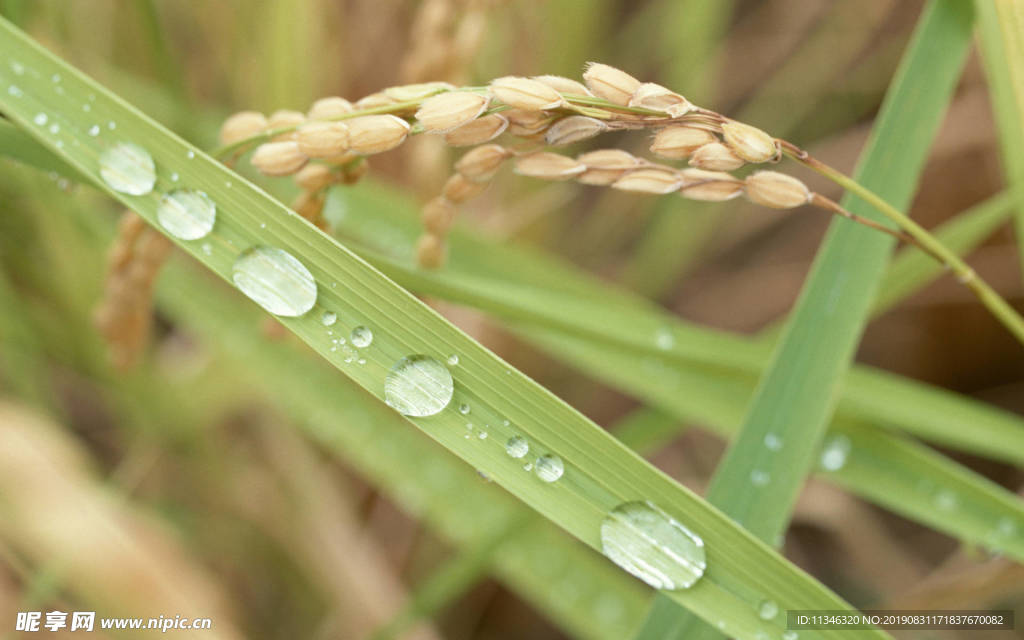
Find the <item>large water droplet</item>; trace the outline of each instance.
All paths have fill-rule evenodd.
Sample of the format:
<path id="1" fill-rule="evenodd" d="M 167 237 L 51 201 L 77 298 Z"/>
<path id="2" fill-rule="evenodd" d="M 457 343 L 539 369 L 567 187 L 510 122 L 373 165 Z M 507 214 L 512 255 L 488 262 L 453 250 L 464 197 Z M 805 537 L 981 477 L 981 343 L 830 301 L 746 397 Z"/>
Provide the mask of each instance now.
<path id="1" fill-rule="evenodd" d="M 561 478 L 564 472 L 564 465 L 561 458 L 552 454 L 545 454 L 537 459 L 535 463 L 535 474 L 542 480 L 549 483 L 554 482 Z"/>
<path id="2" fill-rule="evenodd" d="M 845 464 L 851 448 L 851 443 L 848 437 L 841 435 L 837 435 L 830 438 L 824 446 L 821 453 L 820 464 L 823 469 L 830 471 L 836 471 L 842 468 Z"/>
<path id="3" fill-rule="evenodd" d="M 507 442 L 505 448 L 507 454 L 511 457 L 517 459 L 523 458 L 529 451 L 529 444 L 527 440 L 521 436 L 512 436 Z"/>
<path id="4" fill-rule="evenodd" d="M 617 565 L 654 588 L 675 590 L 690 587 L 702 576 L 706 567 L 706 558 L 703 540 L 652 503 L 636 501 L 622 504 L 610 512 L 601 525 L 601 537 L 603 552 Z"/>
<path id="5" fill-rule="evenodd" d="M 152 191 L 156 178 L 154 161 L 149 153 L 144 149 L 132 143 L 119 143 L 101 153 L 99 160 L 101 177 L 113 190 L 131 195 L 144 195 Z"/>
<path id="6" fill-rule="evenodd" d="M 176 237 L 185 240 L 195 240 L 204 237 L 213 229 L 216 217 L 216 206 L 212 199 L 205 193 L 201 191 L 183 190 L 179 189 L 166 194 L 162 197 L 157 210 L 157 218 L 162 227 Z"/>
<path id="7" fill-rule="evenodd" d="M 393 366 L 386 377 L 384 387 L 386 403 L 404 415 L 418 417 L 435 415 L 444 409 L 452 399 L 454 387 L 452 376 L 445 366 L 433 358 L 423 355 L 413 355 L 401 359 Z"/>
<path id="8" fill-rule="evenodd" d="M 364 326 L 357 326 L 351 331 L 350 340 L 353 345 L 359 348 L 364 348 L 369 346 L 373 340 L 373 335 L 371 330 Z"/>
<path id="9" fill-rule="evenodd" d="M 276 315 L 291 317 L 301 316 L 312 308 L 315 303 L 317 292 L 315 280 L 306 267 L 297 259 L 282 249 L 262 246 L 248 249 L 237 258 L 233 266 L 232 280 L 240 290 L 266 310 Z"/>
<path id="10" fill-rule="evenodd" d="M 769 599 L 760 602 L 758 606 L 758 614 L 761 619 L 766 620 L 774 619 L 778 615 L 779 609 L 777 603 Z"/>

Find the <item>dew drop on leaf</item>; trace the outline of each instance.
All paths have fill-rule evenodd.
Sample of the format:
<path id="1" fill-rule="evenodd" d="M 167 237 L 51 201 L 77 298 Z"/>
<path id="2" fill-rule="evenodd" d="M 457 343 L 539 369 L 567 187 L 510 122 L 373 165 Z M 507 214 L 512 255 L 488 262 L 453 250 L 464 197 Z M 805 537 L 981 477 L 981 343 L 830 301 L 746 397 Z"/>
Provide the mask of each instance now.
<path id="1" fill-rule="evenodd" d="M 113 190 L 131 195 L 144 195 L 151 192 L 156 180 L 155 167 L 153 159 L 149 152 L 137 145 L 123 141 L 104 151 L 99 158 L 101 177 Z"/>
<path id="2" fill-rule="evenodd" d="M 761 601 L 758 606 L 758 614 L 761 619 L 766 620 L 774 619 L 778 615 L 779 609 L 777 603 L 769 599 Z"/>
<path id="3" fill-rule="evenodd" d="M 356 347 L 363 348 L 370 346 L 373 340 L 373 334 L 371 330 L 364 326 L 357 326 L 351 331 L 350 338 L 351 343 Z"/>
<path id="4" fill-rule="evenodd" d="M 266 310 L 276 315 L 290 317 L 301 316 L 312 308 L 315 303 L 317 293 L 315 280 L 306 267 L 296 258 L 284 250 L 273 247 L 260 246 L 249 249 L 236 258 L 232 271 L 232 279 L 236 286 L 246 295 Z"/>
<path id="5" fill-rule="evenodd" d="M 837 435 L 830 438 L 825 444 L 822 450 L 820 460 L 820 466 L 827 471 L 836 471 L 842 468 L 845 464 L 851 448 L 851 443 L 848 437 L 841 435 Z"/>
<path id="6" fill-rule="evenodd" d="M 454 383 L 451 375 L 445 366 L 432 357 L 417 354 L 405 357 L 396 362 L 387 375 L 384 383 L 385 402 L 405 416 L 422 417 L 434 415 L 442 411 L 451 401 L 454 390 Z"/>
<path id="7" fill-rule="evenodd" d="M 505 448 L 507 454 L 511 457 L 517 459 L 523 458 L 529 451 L 529 445 L 526 439 L 521 436 L 512 436 L 507 442 Z"/>
<path id="8" fill-rule="evenodd" d="M 602 549 L 605 555 L 623 569 L 654 588 L 676 590 L 690 587 L 700 579 L 706 568 L 706 554 L 702 539 L 651 502 L 634 501 L 619 505 L 606 516 L 601 526 Z"/>
<path id="9" fill-rule="evenodd" d="M 535 471 L 537 476 L 542 480 L 549 483 L 554 482 L 561 478 L 564 472 L 564 465 L 561 458 L 552 454 L 545 454 L 537 459 L 535 463 Z"/>
<path id="10" fill-rule="evenodd" d="M 214 227 L 216 216 L 216 206 L 212 199 L 205 193 L 201 191 L 179 189 L 163 195 L 158 205 L 157 212 L 157 218 L 161 226 L 174 236 L 183 240 L 195 240 L 206 236 Z"/>
<path id="11" fill-rule="evenodd" d="M 331 326 L 335 324 L 337 320 L 337 316 L 335 312 L 331 311 L 324 311 L 321 317 L 321 321 L 324 326 Z"/>

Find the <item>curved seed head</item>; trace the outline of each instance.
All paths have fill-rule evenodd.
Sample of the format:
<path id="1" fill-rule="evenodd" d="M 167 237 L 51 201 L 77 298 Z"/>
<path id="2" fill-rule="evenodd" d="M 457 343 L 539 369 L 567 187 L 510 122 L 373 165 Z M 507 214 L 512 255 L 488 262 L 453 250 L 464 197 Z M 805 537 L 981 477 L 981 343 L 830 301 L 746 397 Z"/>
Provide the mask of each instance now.
<path id="1" fill-rule="evenodd" d="M 311 158 L 325 158 L 337 156 L 347 150 L 349 141 L 349 132 L 347 126 L 341 122 L 326 122 L 320 121 L 303 124 L 296 132 L 296 141 L 301 152 Z"/>
<path id="2" fill-rule="evenodd" d="M 621 70 L 601 63 L 589 62 L 583 76 L 585 84 L 594 94 L 618 105 L 627 106 L 634 93 L 641 85 L 640 81 Z"/>
<path id="3" fill-rule="evenodd" d="M 566 156 L 549 152 L 536 152 L 516 159 L 515 172 L 520 175 L 549 180 L 567 180 L 585 171 L 586 166 L 574 159 Z"/>
<path id="4" fill-rule="evenodd" d="M 683 96 L 655 83 L 643 83 L 634 91 L 629 100 L 628 106 L 635 107 L 640 107 L 657 111 L 663 112 L 674 118 L 684 115 L 693 109 L 693 105 Z"/>
<path id="5" fill-rule="evenodd" d="M 355 110 L 353 106 L 348 100 L 340 97 L 333 96 L 319 99 L 312 104 L 307 114 L 309 119 L 314 120 L 323 120 L 335 118 Z"/>
<path id="6" fill-rule="evenodd" d="M 358 99 L 354 105 L 355 109 L 360 110 L 389 106 L 395 104 L 397 101 L 382 92 L 378 92 Z"/>
<path id="7" fill-rule="evenodd" d="M 745 192 L 748 199 L 753 202 L 768 207 L 782 209 L 797 207 L 807 203 L 811 197 L 811 192 L 803 182 L 791 176 L 778 172 L 765 170 L 756 172 L 747 177 L 745 181 Z"/>
<path id="8" fill-rule="evenodd" d="M 534 136 L 543 132 L 554 121 L 554 117 L 542 112 L 519 109 L 514 109 L 502 112 L 509 122 L 508 132 L 513 135 L 521 137 L 527 137 Z"/>
<path id="9" fill-rule="evenodd" d="M 295 174 L 294 180 L 299 187 L 306 191 L 318 191 L 332 184 L 335 180 L 336 176 L 326 164 L 310 163 L 305 166 Z"/>
<path id="10" fill-rule="evenodd" d="M 399 146 L 406 138 L 411 126 L 404 120 L 391 114 L 361 116 L 346 121 L 349 130 L 350 146 L 352 150 L 366 155 L 380 153 Z"/>
<path id="11" fill-rule="evenodd" d="M 455 88 L 451 83 L 440 81 L 430 82 L 390 87 L 384 90 L 383 94 L 387 97 L 397 102 L 402 102 L 416 100 L 436 94 L 440 92 L 450 90 Z"/>
<path id="12" fill-rule="evenodd" d="M 263 133 L 267 128 L 267 118 L 261 113 L 254 111 L 243 111 L 230 116 L 223 124 L 220 131 L 220 142 L 225 145 L 234 143 Z"/>
<path id="13" fill-rule="evenodd" d="M 725 142 L 739 157 L 748 162 L 757 163 L 769 161 L 778 156 L 779 149 L 775 139 L 765 132 L 754 127 L 739 122 L 731 121 L 722 126 L 723 138 Z"/>
<path id="14" fill-rule="evenodd" d="M 476 93 L 461 91 L 455 91 L 438 94 L 423 101 L 415 116 L 427 132 L 445 133 L 457 128 L 477 118 L 486 108 L 490 100 L 489 96 Z"/>
<path id="15" fill-rule="evenodd" d="M 619 169 L 626 170 L 638 167 L 641 163 L 640 159 L 625 151 L 618 149 L 602 149 L 591 151 L 577 156 L 577 160 L 585 165 L 589 169 Z"/>
<path id="16" fill-rule="evenodd" d="M 270 130 L 289 127 L 295 128 L 305 122 L 306 116 L 300 112 L 292 110 L 278 110 L 271 114 L 267 121 L 267 129 Z M 273 141 L 293 140 L 296 132 L 292 131 L 274 137 Z"/>
<path id="17" fill-rule="evenodd" d="M 473 149 L 465 154 L 455 164 L 456 171 L 469 180 L 477 182 L 486 182 L 492 179 L 504 161 L 511 155 L 509 151 L 500 145 L 488 144 Z"/>
<path id="18" fill-rule="evenodd" d="M 679 171 L 684 183 L 680 190 L 680 195 L 687 199 L 718 202 L 732 199 L 740 195 L 743 190 L 743 182 L 728 173 L 690 168 L 686 168 Z"/>
<path id="19" fill-rule="evenodd" d="M 695 150 L 690 158 L 689 164 L 694 167 L 714 171 L 730 171 L 741 167 L 746 163 L 728 146 L 717 141 L 703 145 Z"/>
<path id="20" fill-rule="evenodd" d="M 545 132 L 545 141 L 552 146 L 562 146 L 593 137 L 607 130 L 607 125 L 600 120 L 590 117 L 577 115 L 562 118 L 554 122 Z"/>
<path id="21" fill-rule="evenodd" d="M 443 197 L 435 197 L 426 204 L 421 213 L 421 218 L 423 225 L 427 232 L 434 235 L 441 236 L 445 234 L 451 226 L 456 215 L 456 210 L 454 206 L 450 201 Z"/>
<path id="22" fill-rule="evenodd" d="M 445 244 L 443 238 L 438 235 L 430 233 L 426 233 L 419 238 L 416 244 L 416 254 L 417 262 L 421 267 L 429 269 L 434 269 L 443 265 L 445 258 Z"/>
<path id="23" fill-rule="evenodd" d="M 456 204 L 465 202 L 477 196 L 486 188 L 486 182 L 475 182 L 468 179 L 460 173 L 454 173 L 446 182 L 442 190 L 442 195 L 447 199 Z"/>
<path id="24" fill-rule="evenodd" d="M 591 96 L 593 95 L 587 87 L 578 81 L 555 75 L 543 75 L 541 76 L 534 76 L 532 79 L 547 85 L 562 94 L 585 96 Z"/>
<path id="25" fill-rule="evenodd" d="M 542 82 L 528 78 L 509 76 L 492 80 L 489 86 L 492 93 L 504 103 L 512 107 L 529 111 L 537 111 L 556 108 L 565 104 L 564 99 L 556 90 Z"/>
<path id="26" fill-rule="evenodd" d="M 707 130 L 695 127 L 681 125 L 668 127 L 658 131 L 655 136 L 651 145 L 650 150 L 654 153 L 665 158 L 680 159 L 689 157 L 695 150 L 707 144 L 718 141 L 715 135 Z"/>
<path id="27" fill-rule="evenodd" d="M 280 176 L 289 175 L 296 172 L 306 164 L 308 157 L 299 150 L 298 144 L 294 141 L 281 141 L 262 144 L 256 149 L 251 158 L 252 165 L 263 174 L 269 176 Z"/>
<path id="28" fill-rule="evenodd" d="M 478 145 L 489 141 L 497 137 L 507 129 L 509 122 L 502 114 L 494 113 L 477 118 L 445 134 L 445 142 L 451 146 L 457 147 Z"/>
<path id="29" fill-rule="evenodd" d="M 645 168 L 628 172 L 612 184 L 612 188 L 626 191 L 656 194 L 666 194 L 678 190 L 683 184 L 683 180 L 677 171 L 659 168 Z"/>

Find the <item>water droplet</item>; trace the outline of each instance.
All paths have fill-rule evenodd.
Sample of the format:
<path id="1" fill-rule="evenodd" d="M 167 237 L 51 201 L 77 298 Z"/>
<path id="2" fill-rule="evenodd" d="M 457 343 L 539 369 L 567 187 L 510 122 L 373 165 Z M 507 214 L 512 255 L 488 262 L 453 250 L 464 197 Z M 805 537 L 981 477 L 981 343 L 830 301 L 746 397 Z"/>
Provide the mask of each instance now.
<path id="1" fill-rule="evenodd" d="M 43 126 L 48 122 L 48 118 L 47 114 L 41 112 L 34 115 L 33 121 L 36 125 Z"/>
<path id="2" fill-rule="evenodd" d="M 111 120 L 112 121 L 108 121 L 107 126 L 108 130 L 115 130 L 117 126 L 116 122 Z"/>
<path id="3" fill-rule="evenodd" d="M 658 349 L 663 350 L 669 350 L 673 348 L 675 341 L 674 336 L 669 328 L 660 328 L 655 335 L 655 342 Z"/>
<path id="4" fill-rule="evenodd" d="M 233 185 L 231 181 L 225 181 L 225 187 L 228 188 L 232 188 Z"/>
<path id="5" fill-rule="evenodd" d="M 761 619 L 766 620 L 772 620 L 779 614 L 779 608 L 777 603 L 769 599 L 767 599 L 760 602 L 758 606 L 758 614 Z"/>
<path id="6" fill-rule="evenodd" d="M 212 199 L 205 193 L 201 191 L 185 190 L 176 190 L 162 196 L 157 209 L 157 217 L 161 226 L 176 237 L 185 240 L 195 240 L 204 237 L 213 229 L 216 217 L 216 206 Z"/>
<path id="7" fill-rule="evenodd" d="M 756 486 L 764 486 L 768 484 L 770 480 L 770 475 L 762 470 L 756 469 L 751 471 L 750 476 L 751 482 Z"/>
<path id="8" fill-rule="evenodd" d="M 517 459 L 523 458 L 529 451 L 529 444 L 527 440 L 520 436 L 512 436 L 507 442 L 505 448 L 507 454 L 511 457 Z"/>
<path id="9" fill-rule="evenodd" d="M 146 150 L 132 143 L 119 143 L 101 153 L 99 160 L 101 177 L 115 191 L 132 195 L 144 195 L 151 192 L 156 180 L 154 160 Z"/>
<path id="10" fill-rule="evenodd" d="M 523 469 L 528 472 L 533 470 L 533 463 L 528 462 L 523 465 Z"/>
<path id="11" fill-rule="evenodd" d="M 212 254 L 212 246 L 208 243 L 204 243 L 201 248 L 202 252 L 206 255 L 208 256 Z"/>
<path id="12" fill-rule="evenodd" d="M 262 246 L 248 249 L 237 258 L 232 268 L 232 279 L 236 286 L 250 298 L 266 310 L 276 315 L 292 317 L 301 316 L 312 308 L 315 303 L 317 293 L 315 280 L 306 267 L 292 255 L 279 248 Z"/>
<path id="13" fill-rule="evenodd" d="M 706 567 L 706 558 L 703 540 L 652 503 L 636 501 L 619 505 L 607 515 L 601 526 L 602 551 L 617 565 L 654 588 L 675 590 L 690 587 L 702 576 Z"/>
<path id="14" fill-rule="evenodd" d="M 830 438 L 826 443 L 822 450 L 820 460 L 820 466 L 824 469 L 830 471 L 836 471 L 842 468 L 845 464 L 851 448 L 851 443 L 848 437 L 841 435 L 837 435 Z"/>
<path id="15" fill-rule="evenodd" d="M 18 87 L 14 85 L 10 85 L 8 88 L 8 94 L 15 97 L 23 97 L 23 91 Z"/>
<path id="16" fill-rule="evenodd" d="M 451 366 L 457 366 L 459 363 L 459 355 L 453 354 L 447 357 L 447 363 Z"/>
<path id="17" fill-rule="evenodd" d="M 91 105 L 87 103 L 83 103 L 82 108 L 83 112 L 91 112 Z"/>
<path id="18" fill-rule="evenodd" d="M 16 61 L 11 61 L 10 65 L 11 68 L 16 75 L 23 75 L 25 71 L 25 67 L 20 63 Z"/>
<path id="19" fill-rule="evenodd" d="M 357 360 L 357 364 L 361 365 L 365 365 L 367 361 L 365 358 L 360 358 Z"/>
<path id="20" fill-rule="evenodd" d="M 192 159 L 196 156 L 195 155 L 194 151 L 190 150 L 188 150 L 186 154 L 186 156 L 188 159 Z"/>
<path id="21" fill-rule="evenodd" d="M 1005 536 L 1011 536 L 1015 534 L 1016 530 L 1016 526 L 1010 518 L 1006 517 L 1000 519 L 997 525 L 997 530 L 1000 535 Z"/>
<path id="22" fill-rule="evenodd" d="M 350 332 L 350 341 L 355 347 L 362 348 L 369 347 L 373 340 L 373 335 L 371 330 L 364 326 L 357 326 Z M 451 377 L 450 374 L 448 374 L 449 381 Z"/>
<path id="23" fill-rule="evenodd" d="M 464 403 L 459 406 L 458 410 L 460 414 L 465 415 L 469 414 L 471 411 L 471 407 L 467 404 Z"/>
<path id="24" fill-rule="evenodd" d="M 477 472 L 478 476 L 482 478 L 485 481 L 489 483 L 493 481 L 488 474 L 487 474 L 483 471 L 478 469 Z"/>
<path id="25" fill-rule="evenodd" d="M 482 440 L 488 438 L 489 435 L 487 431 L 482 430 L 478 433 L 477 437 Z"/>
<path id="26" fill-rule="evenodd" d="M 59 83 L 61 80 L 60 74 L 54 73 L 51 77 L 52 82 L 55 83 Z"/>
<path id="27" fill-rule="evenodd" d="M 782 633 L 782 640 L 798 640 L 799 636 L 797 632 L 793 630 L 787 630 Z"/>
<path id="28" fill-rule="evenodd" d="M 770 450 L 775 451 L 779 451 L 782 447 L 782 441 L 779 436 L 773 433 L 767 433 L 764 438 L 764 443 L 766 447 Z"/>
<path id="29" fill-rule="evenodd" d="M 89 128 L 88 133 L 90 136 L 95 137 L 99 135 L 100 131 L 100 127 L 98 125 L 94 125 Z"/>
<path id="30" fill-rule="evenodd" d="M 178 182 L 179 180 L 179 174 L 176 172 L 172 172 L 170 175 L 170 180 L 173 182 Z"/>
<path id="31" fill-rule="evenodd" d="M 63 149 L 64 147 L 64 143 L 62 140 L 58 140 L 57 142 L 56 140 L 55 146 L 59 149 Z"/>
<path id="32" fill-rule="evenodd" d="M 937 507 L 942 510 L 951 510 L 957 506 L 958 502 L 956 494 L 949 490 L 942 490 L 935 495 L 934 502 Z"/>
<path id="33" fill-rule="evenodd" d="M 542 480 L 549 483 L 554 482 L 561 478 L 564 472 L 564 464 L 560 457 L 552 454 L 546 454 L 536 459 L 535 466 L 536 475 Z"/>
<path id="34" fill-rule="evenodd" d="M 426 355 L 413 355 L 401 359 L 392 367 L 386 377 L 384 387 L 386 403 L 404 415 L 418 417 L 435 415 L 447 407 L 452 398 L 454 387 L 452 376 L 445 366 L 436 360 Z"/>
<path id="35" fill-rule="evenodd" d="M 337 320 L 337 316 L 335 312 L 329 311 L 324 311 L 321 317 L 321 321 L 324 326 L 331 326 L 335 324 Z"/>

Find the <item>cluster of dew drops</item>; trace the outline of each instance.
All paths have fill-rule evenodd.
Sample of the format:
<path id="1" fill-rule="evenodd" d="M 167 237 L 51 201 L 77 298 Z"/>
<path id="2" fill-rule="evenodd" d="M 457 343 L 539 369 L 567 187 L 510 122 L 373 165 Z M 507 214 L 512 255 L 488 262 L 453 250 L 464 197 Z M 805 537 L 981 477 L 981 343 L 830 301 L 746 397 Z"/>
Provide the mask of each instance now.
<path id="1" fill-rule="evenodd" d="M 599 527 L 603 551 L 617 565 L 654 588 L 672 590 L 691 588 L 703 575 L 707 565 L 703 539 L 649 500 L 635 500 L 622 503 L 609 511 Z M 232 264 L 232 281 L 247 296 L 269 312 L 282 317 L 299 317 L 313 309 L 317 299 L 316 279 L 299 259 L 281 248 L 256 245 L 241 252 Z M 385 402 L 404 416 L 420 418 L 439 414 L 451 405 L 455 384 L 449 368 L 431 356 L 418 354 L 403 357 L 391 367 L 384 381 Z M 156 220 L 168 233 L 182 241 L 198 241 L 209 235 L 216 223 L 217 205 L 204 191 L 176 187 L 160 195 Z M 108 146 L 99 156 L 100 177 L 113 191 L 141 197 L 152 192 L 156 184 L 156 167 L 151 155 L 141 146 L 121 140 Z M 559 456 L 547 453 L 527 462 L 531 447 L 526 437 L 514 433 L 502 444 L 506 455 L 545 483 L 556 483 L 565 473 L 565 465 Z M 342 347 L 348 362 L 366 363 L 355 350 L 371 347 L 374 337 L 370 328 L 360 325 L 350 331 L 347 342 L 341 336 L 332 339 L 332 352 Z M 844 465 L 851 444 L 842 436 L 826 443 L 822 451 L 821 468 L 834 472 Z M 769 622 L 779 615 L 779 606 L 767 598 L 754 606 L 758 617 Z M 33 123 L 56 135 L 61 129 L 43 112 L 33 117 Z M 329 309 L 321 314 L 321 322 L 331 334 L 339 316 Z M 117 123 L 109 121 L 105 127 L 95 123 L 86 131 L 90 137 L 99 137 L 103 130 L 114 131 Z M 672 335 L 666 331 L 656 336 L 659 348 L 672 349 Z M 770 435 L 764 444 L 771 450 L 781 449 L 781 442 Z M 12 83 L 7 90 L 14 98 L 23 95 L 22 90 Z M 455 410 L 465 417 L 471 412 L 470 405 L 462 403 Z M 796 631 L 783 631 L 780 640 L 797 640 Z M 13 61 L 10 66 L 18 76 L 24 73 L 24 67 Z M 487 427 L 475 431 L 478 440 L 488 439 Z M 445 359 L 451 368 L 460 364 L 457 354 Z M 205 242 L 200 249 L 209 256 L 213 249 Z M 467 440 L 474 431 L 473 423 L 467 422 Z M 92 111 L 93 95 L 82 110 Z M 767 478 L 754 477 L 754 484 L 766 483 Z M 170 176 L 171 183 L 178 183 L 178 173 Z M 185 157 L 192 159 L 196 154 L 188 150 Z M 61 78 L 55 74 L 53 81 L 58 86 Z M 507 419 L 501 422 L 506 429 L 511 426 Z"/>

